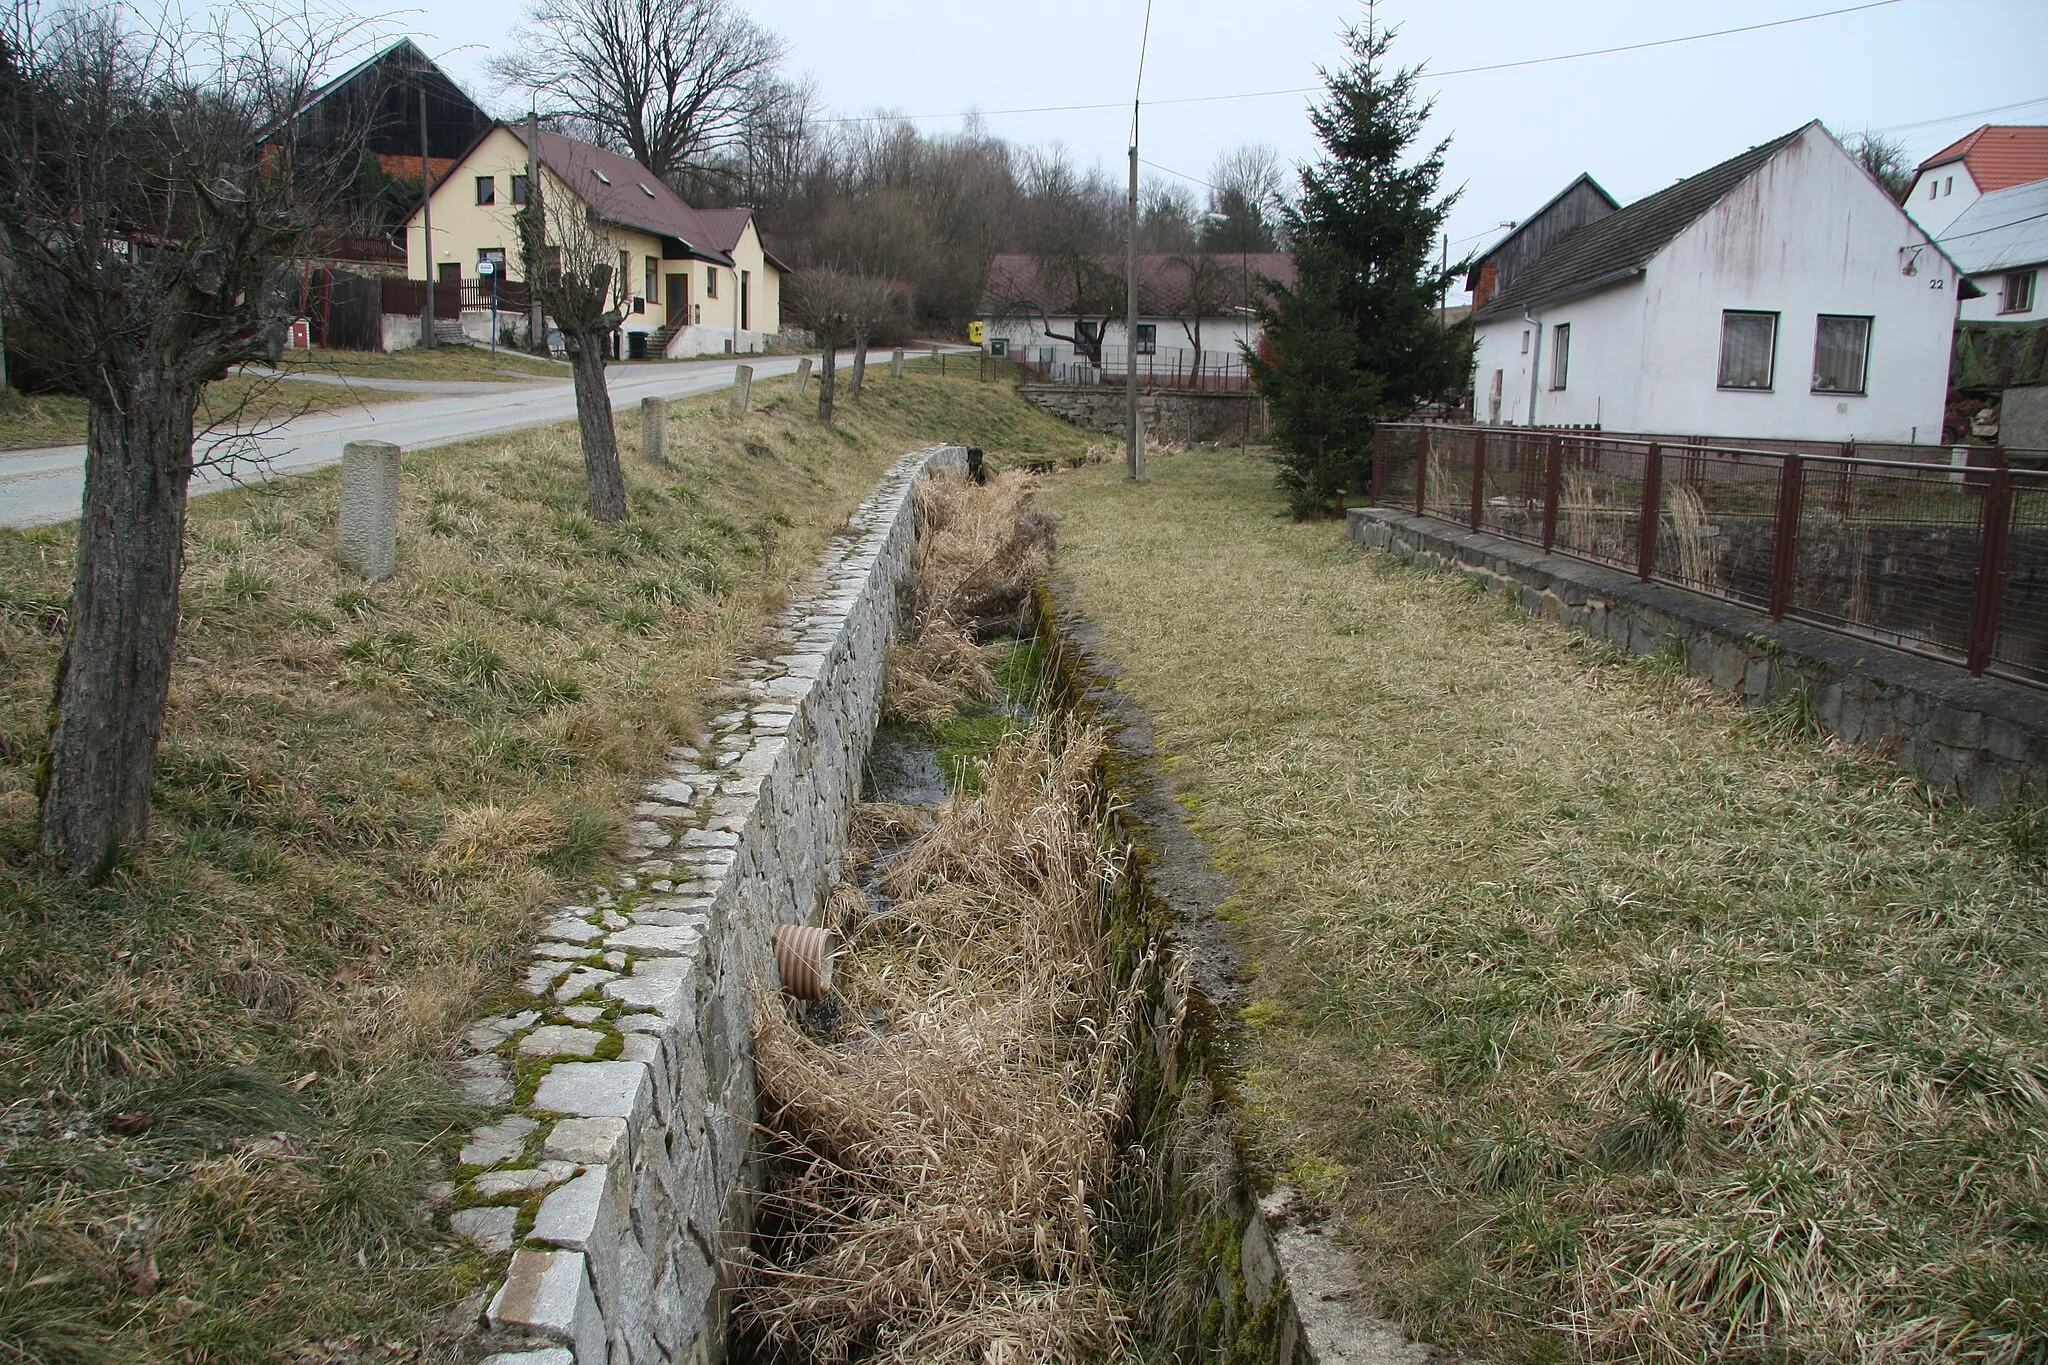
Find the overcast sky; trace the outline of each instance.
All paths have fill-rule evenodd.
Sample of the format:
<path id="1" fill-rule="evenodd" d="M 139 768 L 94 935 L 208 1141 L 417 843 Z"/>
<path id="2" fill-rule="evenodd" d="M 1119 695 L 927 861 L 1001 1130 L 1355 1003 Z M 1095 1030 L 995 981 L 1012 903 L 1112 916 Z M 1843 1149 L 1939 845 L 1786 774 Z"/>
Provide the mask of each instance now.
<path id="1" fill-rule="evenodd" d="M 1982 122 L 2048 122 L 2048 0 L 1910 0 L 1756 32 L 1512 70 L 1456 75 L 1455 70 L 1676 37 L 1845 8 L 1858 0 L 1719 0 L 1712 4 L 1645 4 L 1638 0 L 1382 0 L 1379 15 L 1400 26 L 1393 57 L 1425 68 L 1421 86 L 1438 100 L 1431 131 L 1451 138 L 1446 185 L 1465 188 L 1450 225 L 1454 255 L 1485 239 L 1498 223 L 1526 216 L 1583 169 L 1625 203 L 1817 117 L 1837 131 L 1894 129 L 1919 159 Z M 904 112 L 931 130 L 958 130 L 964 111 L 981 110 L 988 130 L 1021 142 L 1059 143 L 1121 180 L 1145 0 L 1012 0 L 1008 3 L 850 3 L 846 0 L 741 0 L 760 20 L 790 40 L 792 69 L 812 75 L 833 113 Z M 1340 24 L 1363 13 L 1362 6 L 1293 0 L 1155 0 L 1143 86 L 1146 99 L 1163 101 L 1314 86 L 1317 66 L 1341 61 Z M 1271 144 L 1291 163 L 1315 155 L 1305 94 L 1148 106 L 1140 135 L 1143 159 L 1200 179 L 1220 150 L 1247 140 Z M 514 0 L 423 0 L 408 24 L 436 54 L 463 42 L 500 48 Z M 495 108 L 502 95 L 481 72 L 484 50 L 450 51 L 444 64 Z M 1111 103 L 1105 110 L 1003 114 L 1000 110 Z M 2029 107 L 1978 114 L 2028 100 Z"/>

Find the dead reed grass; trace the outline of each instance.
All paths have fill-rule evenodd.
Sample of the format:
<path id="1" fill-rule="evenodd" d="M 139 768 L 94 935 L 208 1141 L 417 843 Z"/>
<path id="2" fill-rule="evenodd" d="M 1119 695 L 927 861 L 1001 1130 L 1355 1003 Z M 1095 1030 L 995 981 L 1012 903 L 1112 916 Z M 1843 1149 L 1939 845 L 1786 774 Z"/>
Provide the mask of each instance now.
<path id="1" fill-rule="evenodd" d="M 1994 818 L 1943 799 L 1886 762 L 1750 713 L 1684 678 L 1671 658 L 1625 659 L 1573 632 L 1527 618 L 1463 579 L 1428 575 L 1345 546 L 1331 528 L 1282 520 L 1260 463 L 1196 451 L 1132 489 L 1101 469 L 1056 475 L 1041 496 L 1060 515 L 1061 567 L 1154 725 L 1174 783 L 1237 889 L 1225 908 L 1253 971 L 1248 1087 L 1262 1157 L 1340 1219 L 1378 1308 L 1468 1357 L 1501 1360 L 2015 1362 L 2048 1359 L 2048 875 L 2038 812 Z M 1570 488 L 1566 516 L 1590 517 L 1587 491 Z"/>
<path id="2" fill-rule="evenodd" d="M 979 795 L 954 797 L 878 878 L 888 909 L 854 928 L 838 981 L 847 1015 L 865 1021 L 822 1040 L 803 1033 L 774 1002 L 764 1002 L 755 1026 L 756 1063 L 778 1175 L 765 1201 L 763 1222 L 776 1233 L 745 1261 L 737 1320 L 788 1359 L 821 1362 L 1074 1362 L 1105 1358 L 1122 1340 L 1123 1313 L 1104 1280 L 1100 1206 L 1117 1162 L 1112 1137 L 1124 1115 L 1133 1003 L 1114 990 L 1101 945 L 1104 893 L 1121 868 L 1097 821 L 1094 776 L 1104 745 L 1095 731 L 1044 720 L 1000 743 L 983 761 Z M 899 808 L 863 817 L 875 840 L 915 827 Z"/>

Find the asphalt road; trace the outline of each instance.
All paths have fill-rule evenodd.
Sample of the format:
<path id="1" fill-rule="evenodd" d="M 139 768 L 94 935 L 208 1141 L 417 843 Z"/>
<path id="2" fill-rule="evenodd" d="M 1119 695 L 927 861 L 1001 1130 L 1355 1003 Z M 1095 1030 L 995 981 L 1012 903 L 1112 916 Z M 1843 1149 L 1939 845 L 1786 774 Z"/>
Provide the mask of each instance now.
<path id="1" fill-rule="evenodd" d="M 416 449 L 572 420 L 576 413 L 571 383 L 565 379 L 475 386 L 479 391 L 306 415 L 273 430 L 215 445 L 216 436 L 194 442 L 197 455 L 215 461 L 195 474 L 191 490 L 194 497 L 225 487 L 300 472 L 338 462 L 345 442 L 374 438 Z M 79 515 L 86 448 L 82 445 L 0 453 L 0 526 L 19 527 L 66 521 Z M 729 387 L 734 379 L 735 360 L 625 364 L 608 369 L 607 380 L 615 408 L 630 408 L 646 397 L 677 398 Z M 799 357 L 755 357 L 751 362 L 757 380 L 793 374 Z"/>

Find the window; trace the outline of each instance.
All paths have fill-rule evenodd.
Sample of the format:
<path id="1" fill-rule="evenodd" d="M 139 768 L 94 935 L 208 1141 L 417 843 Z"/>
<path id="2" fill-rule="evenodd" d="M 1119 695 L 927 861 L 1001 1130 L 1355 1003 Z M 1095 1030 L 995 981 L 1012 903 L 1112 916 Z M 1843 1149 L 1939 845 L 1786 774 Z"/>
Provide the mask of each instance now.
<path id="1" fill-rule="evenodd" d="M 704 292 L 706 298 L 717 298 L 717 272 L 715 267 L 707 267 L 706 271 Z"/>
<path id="2" fill-rule="evenodd" d="M 608 186 L 612 183 L 609 177 L 601 170 L 593 168 L 593 174 L 598 181 L 603 184 Z"/>
<path id="3" fill-rule="evenodd" d="M 1093 346 L 1099 338 L 1101 325 L 1098 321 L 1090 319 L 1077 319 L 1075 326 L 1075 340 L 1083 346 Z"/>
<path id="4" fill-rule="evenodd" d="M 1945 178 L 1944 182 L 1943 193 L 1944 197 L 1952 195 L 1953 185 L 1953 177 L 1952 175 Z"/>
<path id="5" fill-rule="evenodd" d="M 1777 314 L 1773 312 L 1724 310 L 1719 364 L 1718 385 L 1721 389 L 1768 391 L 1773 387 Z"/>
<path id="6" fill-rule="evenodd" d="M 481 205 L 490 205 L 495 203 L 495 178 L 491 176 L 479 176 L 475 178 L 476 196 L 476 204 Z"/>
<path id="7" fill-rule="evenodd" d="M 496 274 L 502 279 L 506 266 L 506 251 L 502 248 L 479 248 L 478 253 L 479 264 L 487 261 L 492 263 Z"/>
<path id="8" fill-rule="evenodd" d="M 1930 179 L 1928 183 L 1929 191 L 1928 199 L 1932 200 L 1937 197 L 1939 190 L 1939 186 L 1936 180 Z"/>
<path id="9" fill-rule="evenodd" d="M 648 303 L 660 303 L 659 275 L 660 257 L 648 256 L 644 258 L 644 296 Z"/>
<path id="10" fill-rule="evenodd" d="M 613 280 L 613 289 L 618 305 L 623 309 L 630 306 L 629 286 L 630 254 L 626 249 L 618 251 L 617 270 Z"/>
<path id="11" fill-rule="evenodd" d="M 1817 320 L 1812 389 L 1816 393 L 1863 394 L 1866 390 L 1868 348 L 1872 318 L 1863 316 L 1820 315 Z"/>
<path id="12" fill-rule="evenodd" d="M 1137 329 L 1137 350 L 1139 354 L 1155 354 L 1157 350 L 1156 324 L 1138 324 Z"/>
<path id="13" fill-rule="evenodd" d="M 1528 355 L 1530 348 L 1531 334 L 1528 329 L 1524 329 L 1521 333 L 1521 354 Z"/>
<path id="14" fill-rule="evenodd" d="M 652 189 L 644 182 L 639 182 L 639 189 L 650 199 L 657 197 Z"/>
<path id="15" fill-rule="evenodd" d="M 1570 324 L 1557 324 L 1553 329 L 1552 369 L 1550 387 L 1554 392 L 1566 389 L 1569 363 Z"/>
<path id="16" fill-rule="evenodd" d="M 510 187 L 511 203 L 515 205 L 524 205 L 527 201 L 527 177 L 521 173 L 510 176 Z"/>
<path id="17" fill-rule="evenodd" d="M 2005 313 L 2029 312 L 2034 305 L 2036 270 L 2007 273 L 2004 279 L 2000 312 Z"/>

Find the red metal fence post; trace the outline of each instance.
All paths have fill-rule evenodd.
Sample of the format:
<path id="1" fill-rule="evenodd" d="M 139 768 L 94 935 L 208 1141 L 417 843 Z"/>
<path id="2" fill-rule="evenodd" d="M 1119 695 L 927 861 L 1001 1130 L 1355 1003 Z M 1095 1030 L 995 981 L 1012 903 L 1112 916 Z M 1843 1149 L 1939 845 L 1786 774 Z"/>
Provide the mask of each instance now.
<path id="1" fill-rule="evenodd" d="M 1487 434 L 1480 430 L 1472 439 L 1472 468 L 1469 516 L 1471 528 L 1477 531 L 1482 529 L 1484 500 L 1484 482 Z"/>
<path id="2" fill-rule="evenodd" d="M 1639 525 L 1638 574 L 1641 581 L 1649 581 L 1653 575 L 1655 564 L 1657 527 L 1661 512 L 1661 445 L 1651 444 L 1645 454 L 1642 505 Z"/>
<path id="3" fill-rule="evenodd" d="M 1803 460 L 1798 455 L 1788 454 L 1782 457 L 1768 608 L 1773 619 L 1782 619 L 1789 610 L 1795 577 L 1798 535 L 1803 513 Z"/>
<path id="4" fill-rule="evenodd" d="M 2010 468 L 2003 465 L 1992 472 L 1986 488 L 1979 545 L 1979 570 L 1971 635 L 1966 664 L 1972 676 L 1981 676 L 1993 656 L 1997 635 L 1999 614 L 2005 579 L 2005 561 L 2012 510 L 2012 474 Z"/>
<path id="5" fill-rule="evenodd" d="M 1561 480 L 1562 446 L 1561 438 L 1554 434 L 1547 437 L 1547 461 L 1542 528 L 1542 549 L 1545 554 L 1551 553 L 1555 540 Z"/>

